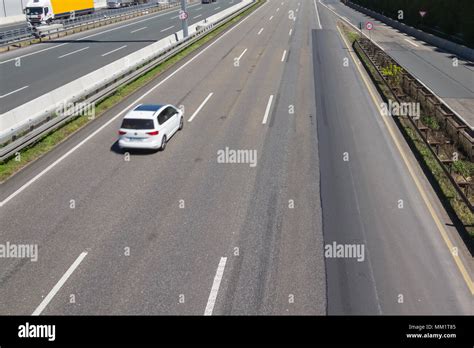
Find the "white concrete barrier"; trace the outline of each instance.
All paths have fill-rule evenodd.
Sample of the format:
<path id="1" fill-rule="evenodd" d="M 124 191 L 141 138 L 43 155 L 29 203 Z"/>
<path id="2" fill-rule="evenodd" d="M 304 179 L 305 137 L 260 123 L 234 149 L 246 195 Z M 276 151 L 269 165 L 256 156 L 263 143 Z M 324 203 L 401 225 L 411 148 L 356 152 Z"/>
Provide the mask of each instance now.
<path id="1" fill-rule="evenodd" d="M 174 33 L 129 55 L 107 65 L 80 78 L 64 85 L 52 91 L 29 102 L 7 112 L 0 116 L 0 141 L 13 135 L 19 130 L 24 130 L 44 119 L 46 114 L 52 114 L 59 108 L 60 110 L 70 103 L 75 102 L 92 93 L 102 86 L 106 85 L 133 69 L 141 65 L 159 55 L 165 50 L 176 44 L 176 38 Z M 189 27 L 189 35 L 195 34 L 197 26 L 210 25 L 226 17 L 253 2 L 253 0 L 243 0 L 243 1 L 204 20 Z M 177 33 L 179 41 L 183 39 L 182 29 Z"/>
<path id="2" fill-rule="evenodd" d="M 76 101 L 83 96 L 91 93 L 101 86 L 106 84 L 125 73 L 135 66 L 139 66 L 170 45 L 169 38 L 174 38 L 174 34 L 155 43 L 107 65 L 76 80 L 66 84 L 50 92 L 16 108 L 0 116 L 0 138 L 6 133 L 11 133 L 14 129 L 23 128 L 27 124 L 34 124 L 36 119 L 42 116 L 45 112 L 52 113 L 68 103 Z"/>

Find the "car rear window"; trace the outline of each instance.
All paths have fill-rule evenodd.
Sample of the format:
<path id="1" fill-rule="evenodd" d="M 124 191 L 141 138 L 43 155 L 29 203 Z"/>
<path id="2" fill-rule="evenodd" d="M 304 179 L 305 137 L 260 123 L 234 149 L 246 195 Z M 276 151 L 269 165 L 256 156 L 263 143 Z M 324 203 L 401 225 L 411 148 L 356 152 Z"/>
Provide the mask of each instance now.
<path id="1" fill-rule="evenodd" d="M 154 124 L 153 120 L 149 119 L 124 119 L 122 123 L 121 128 L 126 129 L 134 129 L 138 130 L 143 129 L 154 129 Z"/>

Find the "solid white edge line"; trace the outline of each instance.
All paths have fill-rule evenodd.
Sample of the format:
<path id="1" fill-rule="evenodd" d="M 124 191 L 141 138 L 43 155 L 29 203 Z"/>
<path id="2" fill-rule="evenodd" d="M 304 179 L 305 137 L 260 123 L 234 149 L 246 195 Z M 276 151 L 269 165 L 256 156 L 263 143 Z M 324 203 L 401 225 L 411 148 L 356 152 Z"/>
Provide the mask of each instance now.
<path id="1" fill-rule="evenodd" d="M 453 243 L 444 227 L 444 225 L 435 209 L 431 203 L 428 193 L 424 188 L 419 180 L 409 159 L 408 158 L 409 153 L 405 153 L 393 127 L 389 122 L 386 117 L 383 117 L 383 113 L 380 107 L 379 107 L 376 95 L 373 91 L 373 87 L 369 83 L 363 73 L 362 69 L 359 65 L 355 65 L 358 70 L 359 75 L 366 86 L 375 107 L 381 116 L 393 143 L 406 167 L 421 197 L 437 228 L 462 276 L 472 295 L 474 295 L 474 285 L 470 277 L 470 275 L 460 257 L 451 252 L 454 248 Z M 337 28 L 342 40 L 348 49 L 350 47 L 338 26 Z M 349 52 L 353 61 L 357 61 L 353 52 Z"/>
<path id="2" fill-rule="evenodd" d="M 213 92 L 211 92 L 205 99 L 192 115 L 188 120 L 188 122 L 192 122 L 192 121 L 197 115 L 205 105 L 212 96 L 213 94 Z"/>
<path id="3" fill-rule="evenodd" d="M 320 0 L 317 1 L 328 10 L 332 12 L 335 15 L 343 20 L 348 24 L 354 28 L 358 32 L 365 36 L 365 37 L 369 39 L 369 35 L 367 35 L 362 29 L 362 31 L 356 26 L 349 21 L 346 20 L 339 14 L 334 10 L 330 9 L 327 5 Z M 384 50 L 383 47 L 374 40 L 370 40 L 381 49 Z M 317 0 L 313 0 L 315 1 Z"/>
<path id="4" fill-rule="evenodd" d="M 314 4 L 317 16 L 319 27 L 319 29 L 322 29 L 322 26 L 319 13 L 317 5 L 316 0 L 312 0 L 314 1 Z"/>
<path id="5" fill-rule="evenodd" d="M 175 9 L 170 9 L 163 13 L 159 13 L 155 16 L 151 16 L 147 18 L 142 19 L 138 21 L 126 24 L 125 25 L 113 28 L 103 31 L 87 36 L 77 39 L 77 41 L 80 41 L 106 33 L 127 27 L 149 20 L 157 18 L 173 13 Z M 69 45 L 71 43 L 63 43 L 58 45 L 50 47 L 33 52 L 20 56 L 8 59 L 4 61 L 0 61 L 0 65 L 30 56 L 47 51 L 52 49 L 61 47 L 65 45 Z M 194 4 L 187 7 L 190 8 L 198 4 Z M 171 17 L 170 19 L 178 17 Z"/>
<path id="6" fill-rule="evenodd" d="M 68 53 L 60 56 L 59 55 L 58 59 L 61 59 L 67 56 L 80 52 L 89 48 L 91 47 L 88 46 L 83 48 L 82 48 Z"/>
<path id="7" fill-rule="evenodd" d="M 16 61 L 16 60 L 25 58 L 33 55 L 36 54 L 51 50 L 52 49 L 61 47 L 67 45 L 69 45 L 69 43 L 63 43 L 61 44 L 43 49 L 23 55 L 3 61 L 0 62 L 0 65 L 10 62 Z"/>
<path id="8" fill-rule="evenodd" d="M 1 99 L 8 96 L 20 91 L 25 89 L 29 87 L 30 86 L 25 86 L 20 88 L 19 88 L 4 95 L 0 96 L 0 100 Z"/>
<path id="9" fill-rule="evenodd" d="M 287 51 L 285 50 L 284 50 L 281 60 L 281 62 L 285 62 L 283 61 L 285 60 Z"/>
<path id="10" fill-rule="evenodd" d="M 227 257 L 221 257 L 215 276 L 206 307 L 204 314 L 205 316 L 209 316 L 212 315 L 218 292 L 223 275 L 227 259 Z"/>
<path id="11" fill-rule="evenodd" d="M 132 107 L 142 100 L 156 89 L 173 77 L 179 72 L 186 67 L 212 47 L 237 28 L 249 18 L 267 5 L 268 3 L 266 2 L 241 21 L 224 33 L 214 41 L 212 42 L 205 48 L 157 84 L 141 96 L 139 97 L 104 124 L 55 161 L 35 176 L 0 203 L 0 207 L 3 206 L 16 196 L 27 188 L 41 177 L 74 152 L 93 137 L 113 122 Z"/>
<path id="12" fill-rule="evenodd" d="M 449 108 L 450 108 L 453 113 L 466 124 L 469 125 L 469 122 L 468 122 L 457 112 L 451 108 L 447 102 L 446 102 L 437 94 L 429 87 L 422 81 L 415 76 L 416 80 L 420 83 L 428 90 L 433 94 L 438 97 L 438 98 L 441 102 L 442 103 Z M 342 16 L 335 11 L 330 9 L 329 7 L 320 0 L 318 0 L 320 4 L 340 18 L 343 19 Z M 345 21 L 350 25 L 357 31 L 363 35 L 367 38 L 370 39 L 368 35 L 362 31 L 356 26 L 350 22 Z M 371 41 L 378 47 L 385 52 L 385 50 L 378 42 L 373 39 Z M 474 127 L 468 127 L 472 130 L 474 130 Z"/>
<path id="13" fill-rule="evenodd" d="M 238 58 L 237 60 L 240 61 L 240 60 L 247 51 L 248 50 L 246 47 L 245 49 Z"/>
<path id="14" fill-rule="evenodd" d="M 82 252 L 66 272 L 56 284 L 35 310 L 32 314 L 32 316 L 39 316 L 56 294 L 61 288 L 72 274 L 82 261 L 88 253 L 86 252 Z"/>
<path id="15" fill-rule="evenodd" d="M 101 55 L 103 57 L 104 57 L 111 54 L 116 52 L 126 47 L 127 47 L 127 45 L 123 45 L 125 46 L 122 46 L 106 53 Z"/>
<path id="16" fill-rule="evenodd" d="M 266 124 L 270 111 L 272 104 L 272 100 L 273 102 L 274 95 L 270 95 L 265 112 L 264 118 L 263 119 L 262 124 Z"/>

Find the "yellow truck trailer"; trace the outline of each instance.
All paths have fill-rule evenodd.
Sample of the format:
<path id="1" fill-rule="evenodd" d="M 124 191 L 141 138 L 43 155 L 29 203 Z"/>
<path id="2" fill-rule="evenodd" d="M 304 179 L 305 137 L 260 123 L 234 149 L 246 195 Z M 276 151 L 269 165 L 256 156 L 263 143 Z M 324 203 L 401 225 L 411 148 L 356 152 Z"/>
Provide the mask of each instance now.
<path id="1" fill-rule="evenodd" d="M 70 18 L 79 15 L 94 13 L 94 0 L 30 0 L 25 8 L 25 12 L 28 23 L 34 26 L 42 24 L 47 24 L 56 19 L 65 18 Z"/>

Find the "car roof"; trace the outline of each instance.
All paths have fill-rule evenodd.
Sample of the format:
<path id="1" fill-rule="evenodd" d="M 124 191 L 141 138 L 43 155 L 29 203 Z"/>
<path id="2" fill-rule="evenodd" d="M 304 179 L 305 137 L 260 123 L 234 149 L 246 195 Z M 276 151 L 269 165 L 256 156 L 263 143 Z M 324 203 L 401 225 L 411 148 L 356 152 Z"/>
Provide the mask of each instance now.
<path id="1" fill-rule="evenodd" d="M 168 105 L 160 104 L 140 104 L 131 111 L 125 116 L 125 118 L 134 119 L 153 119 L 154 115 L 159 111 Z"/>
<path id="2" fill-rule="evenodd" d="M 160 104 L 140 104 L 133 110 L 136 111 L 151 111 L 155 112 L 162 108 L 162 107 L 166 105 Z"/>

